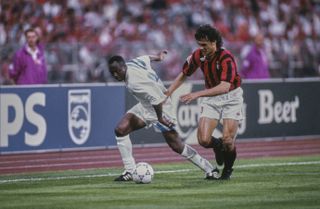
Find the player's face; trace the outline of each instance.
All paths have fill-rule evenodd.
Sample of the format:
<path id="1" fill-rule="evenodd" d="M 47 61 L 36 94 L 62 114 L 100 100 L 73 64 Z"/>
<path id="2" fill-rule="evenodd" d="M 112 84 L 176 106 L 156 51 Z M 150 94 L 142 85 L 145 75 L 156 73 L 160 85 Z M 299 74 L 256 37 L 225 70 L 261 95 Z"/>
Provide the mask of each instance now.
<path id="1" fill-rule="evenodd" d="M 215 53 L 217 49 L 216 42 L 211 42 L 207 40 L 203 39 L 205 40 L 197 40 L 197 43 L 200 47 L 203 54 L 207 56 L 205 57 L 212 57 L 214 53 Z"/>
<path id="2" fill-rule="evenodd" d="M 258 34 L 255 38 L 254 40 L 257 46 L 259 47 L 263 47 L 264 41 L 264 36 L 262 34 Z"/>
<path id="3" fill-rule="evenodd" d="M 113 63 L 109 65 L 109 71 L 114 78 L 118 81 L 124 81 L 125 78 L 126 68 L 125 64 L 117 62 L 113 62 Z"/>
<path id="4" fill-rule="evenodd" d="M 26 37 L 27 43 L 31 48 L 32 46 L 32 48 L 36 46 L 38 39 L 38 34 L 37 36 L 36 32 L 32 31 L 28 31 L 30 32 L 27 32 Z"/>

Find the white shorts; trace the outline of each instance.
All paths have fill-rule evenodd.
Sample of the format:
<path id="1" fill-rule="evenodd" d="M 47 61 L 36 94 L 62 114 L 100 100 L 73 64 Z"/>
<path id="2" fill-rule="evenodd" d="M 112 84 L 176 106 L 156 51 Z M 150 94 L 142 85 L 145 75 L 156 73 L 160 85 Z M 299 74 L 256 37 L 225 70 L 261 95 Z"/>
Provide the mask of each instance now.
<path id="1" fill-rule="evenodd" d="M 176 129 L 174 127 L 177 123 L 176 117 L 173 111 L 174 107 L 173 109 L 172 103 L 170 98 L 168 98 L 162 109 L 163 113 L 163 117 L 164 117 L 169 121 L 170 121 L 175 125 L 171 128 L 165 126 L 159 122 L 155 111 L 153 107 L 152 106 L 148 107 L 143 106 L 140 102 L 127 111 L 127 113 L 131 113 L 138 117 L 146 123 L 146 128 L 153 126 L 156 132 L 164 132 L 174 130 Z"/>
<path id="2" fill-rule="evenodd" d="M 232 119 L 236 120 L 241 121 L 244 117 L 242 109 L 243 103 L 243 91 L 241 87 L 239 87 L 225 94 L 209 97 L 204 97 L 202 101 L 201 102 L 201 110 L 200 117 L 205 117 L 218 120 L 223 119 Z"/>

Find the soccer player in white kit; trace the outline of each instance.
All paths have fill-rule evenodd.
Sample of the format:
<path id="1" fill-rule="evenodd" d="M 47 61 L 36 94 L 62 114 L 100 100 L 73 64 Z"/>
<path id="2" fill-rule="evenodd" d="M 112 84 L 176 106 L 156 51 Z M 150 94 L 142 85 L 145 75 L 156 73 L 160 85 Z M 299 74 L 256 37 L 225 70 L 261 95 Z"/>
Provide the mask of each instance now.
<path id="1" fill-rule="evenodd" d="M 153 126 L 156 131 L 161 132 L 171 149 L 193 163 L 206 173 L 206 179 L 213 180 L 218 179 L 218 171 L 216 167 L 212 165 L 209 161 L 200 156 L 195 149 L 188 145 L 183 143 L 176 130 L 175 131 L 176 120 L 171 101 L 165 94 L 167 90 L 151 66 L 151 61 L 162 61 L 168 51 L 164 50 L 155 55 L 147 55 L 138 57 L 126 62 L 122 57 L 117 55 L 110 58 L 108 62 L 109 71 L 114 78 L 119 81 L 124 81 L 129 92 L 140 102 L 128 110 L 115 129 L 117 144 L 124 165 L 125 171 L 114 181 L 131 181 L 133 172 L 135 168 L 135 160 L 132 151 L 132 144 L 129 135 L 132 132 L 145 127 Z"/>

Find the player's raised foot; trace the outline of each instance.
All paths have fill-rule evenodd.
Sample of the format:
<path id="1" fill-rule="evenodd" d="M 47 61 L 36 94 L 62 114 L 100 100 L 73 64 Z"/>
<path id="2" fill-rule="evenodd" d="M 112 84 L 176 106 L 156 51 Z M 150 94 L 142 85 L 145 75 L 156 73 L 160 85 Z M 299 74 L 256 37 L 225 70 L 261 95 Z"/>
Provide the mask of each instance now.
<path id="1" fill-rule="evenodd" d="M 230 169 L 223 169 L 221 176 L 219 179 L 222 180 L 230 180 L 233 170 L 232 168 Z"/>
<path id="2" fill-rule="evenodd" d="M 213 169 L 210 173 L 207 173 L 205 179 L 210 180 L 219 180 L 219 172 L 218 168 Z"/>
<path id="3" fill-rule="evenodd" d="M 132 181 L 133 179 L 132 178 L 132 174 L 129 172 L 125 171 L 125 172 L 113 180 L 116 181 Z"/>
<path id="4" fill-rule="evenodd" d="M 214 144 L 213 151 L 214 149 L 215 157 L 216 161 L 219 166 L 222 166 L 224 162 L 224 154 L 222 140 L 219 138 L 214 138 L 213 142 Z"/>

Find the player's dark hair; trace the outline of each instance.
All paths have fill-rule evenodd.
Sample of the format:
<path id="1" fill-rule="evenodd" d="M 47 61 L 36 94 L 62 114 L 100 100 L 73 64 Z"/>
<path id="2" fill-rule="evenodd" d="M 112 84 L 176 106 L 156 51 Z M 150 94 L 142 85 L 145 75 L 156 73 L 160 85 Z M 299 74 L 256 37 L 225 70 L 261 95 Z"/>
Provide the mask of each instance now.
<path id="1" fill-rule="evenodd" d="M 24 31 L 24 34 L 26 37 L 29 32 L 33 32 L 37 34 L 38 37 L 38 34 L 35 29 L 36 28 L 30 28 Z"/>
<path id="2" fill-rule="evenodd" d="M 110 65 L 114 62 L 123 63 L 125 63 L 125 61 L 123 57 L 118 55 L 114 55 L 116 56 L 112 56 L 108 61 L 108 65 Z"/>
<path id="3" fill-rule="evenodd" d="M 216 42 L 217 48 L 221 48 L 223 44 L 222 38 L 220 33 L 217 29 L 213 27 L 208 24 L 204 24 L 206 25 L 201 25 L 197 30 L 195 34 L 195 38 L 197 41 L 206 40 L 207 40 L 211 42 Z"/>

